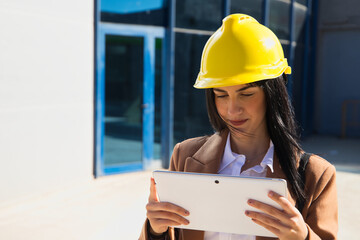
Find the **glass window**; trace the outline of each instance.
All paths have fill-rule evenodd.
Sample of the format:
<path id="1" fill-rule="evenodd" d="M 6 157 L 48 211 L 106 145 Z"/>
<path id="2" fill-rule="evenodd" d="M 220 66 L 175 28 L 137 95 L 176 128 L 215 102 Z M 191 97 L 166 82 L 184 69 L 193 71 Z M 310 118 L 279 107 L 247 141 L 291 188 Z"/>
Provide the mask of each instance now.
<path id="1" fill-rule="evenodd" d="M 205 91 L 203 90 L 195 89 L 193 86 L 200 68 L 200 63 L 202 50 L 209 36 L 194 35 L 192 34 L 176 33 L 176 41 L 175 60 L 176 64 L 175 69 L 175 76 L 174 121 L 174 144 L 185 139 L 212 133 L 212 129 L 208 119 L 205 101 Z"/>
<path id="2" fill-rule="evenodd" d="M 304 54 L 304 46 L 302 45 L 297 45 L 295 48 L 294 64 L 292 73 L 293 89 L 293 102 L 295 113 L 297 119 L 301 119 L 302 90 L 303 78 L 303 74 Z"/>
<path id="3" fill-rule="evenodd" d="M 162 8 L 164 4 L 164 0 L 135 0 L 137 1 L 131 0 L 101 0 L 101 11 L 104 12 L 110 12 L 124 14 L 139 12 L 158 9 Z"/>
<path id="4" fill-rule="evenodd" d="M 296 0 L 296 2 L 303 5 L 307 5 L 308 0 Z"/>
<path id="5" fill-rule="evenodd" d="M 194 29 L 214 31 L 218 29 L 221 25 L 223 8 L 222 7 L 222 0 L 180 0 L 176 2 L 176 27 L 181 28 Z"/>
<path id="6" fill-rule="evenodd" d="M 157 38 L 155 42 L 155 113 L 154 134 L 154 145 L 153 158 L 156 159 L 161 159 L 161 96 L 162 74 L 162 48 L 163 44 L 162 39 L 158 38 Z"/>
<path id="7" fill-rule="evenodd" d="M 104 147 L 104 163 L 105 167 L 109 167 L 125 163 L 133 163 L 142 161 L 142 108 L 141 108 L 143 92 L 143 37 L 128 37 L 112 35 L 106 35 L 105 50 L 105 114 L 104 118 L 105 124 Z"/>
<path id="8" fill-rule="evenodd" d="M 305 29 L 305 24 L 307 9 L 307 7 L 299 4 L 295 3 L 295 41 L 302 44 L 304 35 Z"/>
<path id="9" fill-rule="evenodd" d="M 289 46 L 290 48 L 289 43 L 289 41 L 283 41 L 282 44 L 281 43 L 284 53 L 284 57 L 287 58 L 288 62 L 289 60 Z"/>
<path id="10" fill-rule="evenodd" d="M 262 20 L 262 6 L 263 0 L 232 0 L 231 2 L 230 9 L 230 13 L 242 13 L 247 14 L 253 17 L 259 22 L 263 21 Z"/>
<path id="11" fill-rule="evenodd" d="M 284 39 L 289 40 L 289 35 L 290 13 L 290 0 L 270 0 L 270 4 L 269 23 L 269 28 L 276 34 L 279 39 Z"/>
<path id="12" fill-rule="evenodd" d="M 153 1 L 145 0 L 122 0 L 120 1 L 116 0 L 101 0 L 101 21 L 104 22 L 125 23 L 134 24 L 148 25 L 161 26 L 165 26 L 167 22 L 166 15 L 166 11 L 164 3 L 164 0 L 151 0 Z"/>

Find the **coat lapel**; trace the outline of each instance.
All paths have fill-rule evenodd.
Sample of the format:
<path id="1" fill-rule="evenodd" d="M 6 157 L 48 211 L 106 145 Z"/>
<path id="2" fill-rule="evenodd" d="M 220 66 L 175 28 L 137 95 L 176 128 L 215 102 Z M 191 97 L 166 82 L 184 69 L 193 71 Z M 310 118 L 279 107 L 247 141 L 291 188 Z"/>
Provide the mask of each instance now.
<path id="1" fill-rule="evenodd" d="M 186 158 L 184 169 L 184 171 L 189 172 L 210 173 L 214 173 L 214 174 L 218 173 L 221 161 L 224 151 L 228 134 L 229 131 L 225 130 L 220 133 L 217 133 L 209 137 L 209 138 L 201 148 L 191 157 Z"/>

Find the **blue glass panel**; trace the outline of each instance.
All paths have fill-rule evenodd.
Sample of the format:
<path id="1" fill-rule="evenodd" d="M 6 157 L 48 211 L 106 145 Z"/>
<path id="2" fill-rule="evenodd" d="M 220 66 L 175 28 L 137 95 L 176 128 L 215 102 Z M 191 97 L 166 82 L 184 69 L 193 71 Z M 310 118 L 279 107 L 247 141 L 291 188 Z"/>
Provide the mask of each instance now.
<path id="1" fill-rule="evenodd" d="M 218 0 L 177 0 L 176 3 L 176 27 L 179 28 L 197 29 L 202 30 L 216 31 L 221 25 L 222 17 L 223 13 L 222 6 L 222 1 Z"/>
<path id="2" fill-rule="evenodd" d="M 306 6 L 301 5 L 297 3 L 295 3 L 295 13 L 294 11 L 295 17 L 295 39 L 294 39 L 297 43 L 298 44 L 302 44 L 304 40 L 305 28 L 305 23 L 307 10 L 308 10 Z"/>
<path id="3" fill-rule="evenodd" d="M 130 164 L 127 164 L 115 166 L 106 167 L 104 170 L 105 175 L 117 174 L 121 172 L 123 173 L 128 172 L 138 171 L 143 169 L 143 167 L 142 163 L 134 163 Z"/>
<path id="4" fill-rule="evenodd" d="M 163 40 L 160 38 L 156 38 L 155 45 L 155 112 L 154 133 L 154 146 L 153 159 L 161 159 L 161 93 L 162 73 L 163 69 L 162 68 L 162 57 Z"/>
<path id="5" fill-rule="evenodd" d="M 305 5 L 307 4 L 307 0 L 296 0 L 296 2 L 300 4 Z"/>
<path id="6" fill-rule="evenodd" d="M 205 91 L 203 90 L 195 89 L 193 86 L 200 68 L 201 57 L 203 48 L 209 36 L 190 34 L 176 33 L 175 66 L 175 70 L 174 115 L 174 143 L 193 137 L 211 134 L 214 132 L 213 131 L 208 118 L 205 100 Z"/>
<path id="7" fill-rule="evenodd" d="M 106 34 L 105 51 L 105 114 L 104 118 L 105 124 L 104 149 L 104 164 L 106 168 L 118 165 L 119 164 L 139 162 L 141 163 L 142 159 L 142 126 L 143 122 L 142 107 L 143 97 L 142 99 L 143 89 L 143 67 L 144 57 L 143 47 L 144 45 L 142 37 L 119 36 Z"/>
<path id="8" fill-rule="evenodd" d="M 303 77 L 304 71 L 303 73 L 304 65 L 303 67 L 304 59 L 304 45 L 297 44 L 294 50 L 295 50 L 294 62 L 292 67 L 292 71 L 293 93 L 293 103 L 295 114 L 297 118 L 298 119 L 302 119 L 302 115 L 301 111 L 303 102 L 302 101 L 302 87 L 303 81 L 304 75 Z"/>
<path id="9" fill-rule="evenodd" d="M 101 3 L 101 11 L 104 12 L 110 12 L 124 14 L 139 12 L 163 8 L 164 0 L 120 0 L 122 1 L 116 0 L 102 0 Z"/>
<path id="10" fill-rule="evenodd" d="M 260 22 L 261 22 L 262 14 L 262 8 L 263 0 L 243 0 L 241 1 L 231 1 L 231 8 L 230 12 L 233 13 L 240 13 L 247 14 L 253 17 Z"/>
<path id="11" fill-rule="evenodd" d="M 269 23 L 269 27 L 276 35 L 279 39 L 282 39 L 289 40 L 290 38 L 289 26 L 290 22 L 290 0 L 285 1 L 279 0 L 270 0 L 270 8 Z"/>

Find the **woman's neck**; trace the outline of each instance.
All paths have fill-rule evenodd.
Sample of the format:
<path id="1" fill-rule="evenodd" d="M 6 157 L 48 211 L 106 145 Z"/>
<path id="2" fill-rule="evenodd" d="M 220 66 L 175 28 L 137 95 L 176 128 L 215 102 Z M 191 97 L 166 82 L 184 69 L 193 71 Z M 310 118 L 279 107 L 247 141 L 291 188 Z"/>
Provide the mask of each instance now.
<path id="1" fill-rule="evenodd" d="M 231 147 L 232 151 L 238 154 L 242 154 L 246 156 L 246 164 L 250 167 L 260 164 L 260 163 L 269 149 L 270 138 L 266 131 L 264 134 L 251 136 L 247 136 L 236 133 L 234 134 L 230 132 L 230 139 Z"/>

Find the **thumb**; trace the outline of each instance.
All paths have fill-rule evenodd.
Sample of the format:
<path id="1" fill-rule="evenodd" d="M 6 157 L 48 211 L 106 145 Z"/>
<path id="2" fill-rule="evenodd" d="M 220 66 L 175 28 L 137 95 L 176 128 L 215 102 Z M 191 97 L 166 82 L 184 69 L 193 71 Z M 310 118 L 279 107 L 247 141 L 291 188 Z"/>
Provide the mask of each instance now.
<path id="1" fill-rule="evenodd" d="M 151 178 L 150 191 L 149 202 L 159 202 L 158 195 L 157 197 L 157 192 L 154 178 L 152 176 Z"/>

